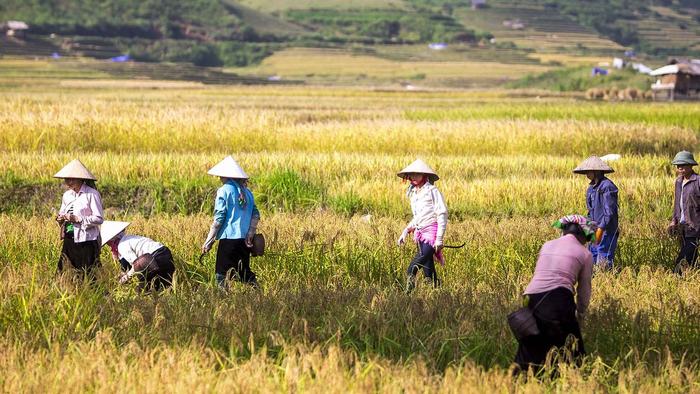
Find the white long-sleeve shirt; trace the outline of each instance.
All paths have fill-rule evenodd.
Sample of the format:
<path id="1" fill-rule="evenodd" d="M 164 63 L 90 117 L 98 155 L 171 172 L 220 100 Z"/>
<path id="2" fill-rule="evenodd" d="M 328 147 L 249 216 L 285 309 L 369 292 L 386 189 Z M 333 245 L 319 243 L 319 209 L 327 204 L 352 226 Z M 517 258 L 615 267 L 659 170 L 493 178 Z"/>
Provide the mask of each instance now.
<path id="1" fill-rule="evenodd" d="M 442 195 L 436 187 L 429 183 L 425 183 L 421 188 L 412 188 L 409 194 L 411 207 L 413 214 L 413 219 L 408 225 L 409 228 L 419 229 L 437 223 L 438 227 L 437 231 L 436 242 L 442 244 L 444 234 L 446 229 L 447 221 L 447 207 Z"/>
<path id="2" fill-rule="evenodd" d="M 131 264 L 138 258 L 146 254 L 151 254 L 164 246 L 162 244 L 146 237 L 135 235 L 124 235 L 121 239 L 118 245 L 118 250 L 120 257 L 124 259 Z"/>
<path id="3" fill-rule="evenodd" d="M 103 223 L 103 209 L 100 195 L 98 191 L 84 184 L 77 193 L 71 189 L 68 190 L 63 194 L 61 207 L 58 213 L 62 215 L 70 212 L 79 218 L 80 222 L 73 225 L 74 231 L 73 230 L 74 241 L 78 243 L 88 241 L 97 240 L 100 234 L 99 225 Z"/>

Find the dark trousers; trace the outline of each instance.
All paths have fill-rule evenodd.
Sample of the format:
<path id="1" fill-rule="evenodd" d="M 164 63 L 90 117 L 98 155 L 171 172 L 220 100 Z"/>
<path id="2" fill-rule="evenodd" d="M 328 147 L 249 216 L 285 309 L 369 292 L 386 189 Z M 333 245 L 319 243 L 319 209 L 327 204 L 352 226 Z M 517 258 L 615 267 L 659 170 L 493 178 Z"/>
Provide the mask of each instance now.
<path id="1" fill-rule="evenodd" d="M 564 348 L 569 351 L 571 356 L 576 359 L 585 354 L 580 328 L 575 314 L 576 306 L 572 292 L 565 288 L 557 288 L 547 292 L 529 295 L 528 307 L 532 309 L 541 301 L 542 301 L 533 312 L 538 327 L 540 331 L 539 335 L 523 338 L 519 343 L 518 349 L 514 360 L 520 371 L 533 367 L 538 369 L 544 365 L 548 353 L 553 349 Z"/>
<path id="2" fill-rule="evenodd" d="M 218 245 L 215 270 L 218 283 L 222 284 L 225 279 L 235 279 L 245 283 L 249 283 L 253 284 L 257 283 L 255 274 L 250 267 L 250 250 L 245 244 L 245 239 L 220 239 Z"/>
<path id="3" fill-rule="evenodd" d="M 698 237 L 691 237 L 683 236 L 681 239 L 681 245 L 679 253 L 675 260 L 675 264 L 674 273 L 681 273 L 682 269 L 681 261 L 685 260 L 690 266 L 695 266 L 698 253 Z"/>
<path id="4" fill-rule="evenodd" d="M 61 254 L 58 261 L 57 270 L 59 273 L 63 271 L 65 265 L 74 267 L 76 269 L 85 271 L 87 274 L 92 275 L 95 268 L 100 266 L 99 253 L 100 249 L 98 240 L 75 243 L 72 233 L 67 233 L 63 239 Z"/>
<path id="5" fill-rule="evenodd" d="M 154 252 L 152 255 L 154 260 L 145 273 L 143 279 L 146 289 L 151 289 L 160 290 L 171 286 L 172 282 L 172 278 L 175 268 L 172 253 L 167 247 L 162 247 Z"/>
<path id="6" fill-rule="evenodd" d="M 435 249 L 430 244 L 423 242 L 419 242 L 417 246 L 418 250 L 407 270 L 407 274 L 411 277 L 417 276 L 418 271 L 422 269 L 425 278 L 430 278 L 434 285 L 438 286 L 438 279 L 435 267 L 434 259 Z"/>

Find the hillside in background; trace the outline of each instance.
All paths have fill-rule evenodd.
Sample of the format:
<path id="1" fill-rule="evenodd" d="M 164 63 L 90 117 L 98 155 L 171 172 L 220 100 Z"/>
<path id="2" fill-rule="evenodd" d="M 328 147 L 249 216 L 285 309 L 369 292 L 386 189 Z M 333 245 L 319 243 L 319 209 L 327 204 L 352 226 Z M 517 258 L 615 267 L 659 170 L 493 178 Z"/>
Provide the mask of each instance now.
<path id="1" fill-rule="evenodd" d="M 397 72 L 381 71 L 379 78 L 408 81 L 430 81 L 449 86 L 471 86 L 511 81 L 525 74 L 549 71 L 553 68 L 591 65 L 634 48 L 645 62 L 662 64 L 667 56 L 700 56 L 700 2 L 691 0 L 487 0 L 484 8 L 473 9 L 471 0 L 312 0 L 306 1 L 284 0 L 32 0 L 4 0 L 0 5 L 0 21 L 19 20 L 27 22 L 30 28 L 26 37 L 3 37 L 0 41 L 0 54 L 42 56 L 57 53 L 61 56 L 81 56 L 102 59 L 127 54 L 134 60 L 148 62 L 185 62 L 197 65 L 234 67 L 236 71 L 322 81 L 337 78 L 374 80 L 372 65 L 367 72 L 319 70 L 318 64 L 333 65 L 338 59 L 345 64 L 344 56 L 362 56 L 379 69 L 393 66 Z M 296 60 L 300 48 L 313 48 L 313 64 L 304 64 L 304 56 Z M 436 42 L 447 43 L 446 50 L 429 50 L 427 44 Z M 475 70 L 483 67 L 484 71 L 460 77 L 458 69 Z M 495 64 L 510 65 L 508 70 L 490 73 Z M 301 61 L 291 68 L 279 59 Z M 434 79 L 435 70 L 445 69 L 448 73 Z M 408 62 L 424 64 L 403 67 Z M 440 63 L 431 68 L 429 62 Z"/>

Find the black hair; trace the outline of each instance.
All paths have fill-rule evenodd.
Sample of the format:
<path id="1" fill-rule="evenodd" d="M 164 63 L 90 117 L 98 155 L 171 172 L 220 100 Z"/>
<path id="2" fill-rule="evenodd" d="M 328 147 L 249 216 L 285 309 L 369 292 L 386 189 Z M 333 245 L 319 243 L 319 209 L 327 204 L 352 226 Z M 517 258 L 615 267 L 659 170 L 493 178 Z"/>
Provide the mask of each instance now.
<path id="1" fill-rule="evenodd" d="M 562 230 L 562 234 L 564 235 L 571 234 L 577 237 L 577 238 L 587 240 L 587 238 L 583 230 L 579 224 L 575 223 L 568 223 L 563 225 Z"/>
<path id="2" fill-rule="evenodd" d="M 85 185 L 86 185 L 93 189 L 97 190 L 96 183 L 96 182 L 97 181 L 93 180 L 84 179 L 83 181 Z"/>

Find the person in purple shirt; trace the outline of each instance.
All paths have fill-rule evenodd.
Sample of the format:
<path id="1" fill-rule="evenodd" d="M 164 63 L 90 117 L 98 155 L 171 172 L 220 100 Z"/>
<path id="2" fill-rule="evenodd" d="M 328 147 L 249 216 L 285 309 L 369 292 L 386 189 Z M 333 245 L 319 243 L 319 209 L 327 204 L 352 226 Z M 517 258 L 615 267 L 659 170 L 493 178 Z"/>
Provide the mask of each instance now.
<path id="1" fill-rule="evenodd" d="M 677 167 L 678 176 L 675 182 L 673 217 L 668 229 L 670 234 L 680 236 L 681 247 L 675 262 L 674 273 L 682 274 L 684 263 L 695 267 L 698 251 L 698 240 L 700 236 L 700 178 L 692 168 L 698 164 L 695 160 L 693 154 L 687 151 L 680 151 L 671 163 Z"/>
<path id="2" fill-rule="evenodd" d="M 549 352 L 553 349 L 566 348 L 575 359 L 585 354 L 580 325 L 584 318 L 590 303 L 593 259 L 586 243 L 595 241 L 596 224 L 582 215 L 568 215 L 555 222 L 553 226 L 562 230 L 562 236 L 545 243 L 540 250 L 533 277 L 524 292 L 525 304 L 531 309 L 541 334 L 521 338 L 515 358 L 515 374 L 533 367 L 539 370 L 545 363 Z"/>
<path id="3" fill-rule="evenodd" d="M 582 162 L 573 172 L 579 174 L 585 174 L 590 182 L 586 194 L 586 204 L 588 211 L 587 217 L 598 224 L 599 243 L 589 245 L 593 257 L 594 264 L 603 269 L 612 269 L 619 236 L 618 223 L 618 187 L 604 175 L 615 171 L 610 166 L 597 156 L 591 156 Z"/>

